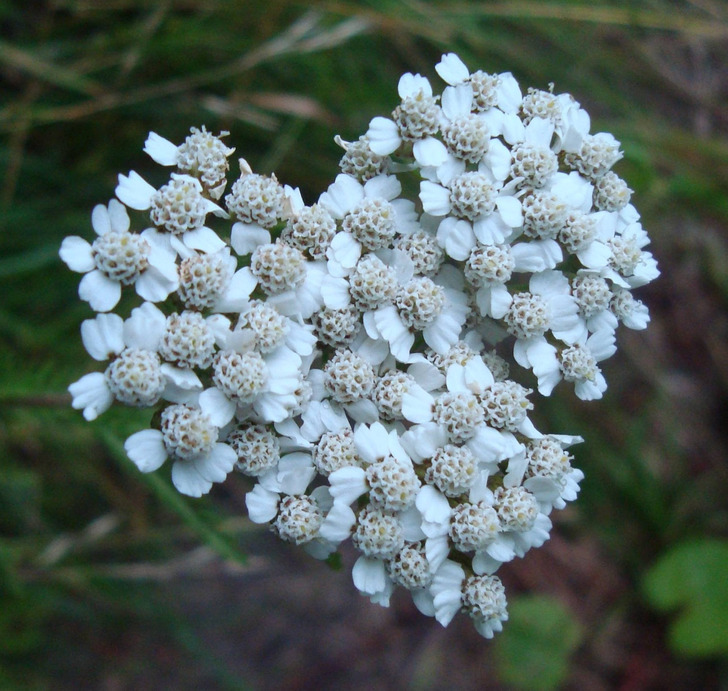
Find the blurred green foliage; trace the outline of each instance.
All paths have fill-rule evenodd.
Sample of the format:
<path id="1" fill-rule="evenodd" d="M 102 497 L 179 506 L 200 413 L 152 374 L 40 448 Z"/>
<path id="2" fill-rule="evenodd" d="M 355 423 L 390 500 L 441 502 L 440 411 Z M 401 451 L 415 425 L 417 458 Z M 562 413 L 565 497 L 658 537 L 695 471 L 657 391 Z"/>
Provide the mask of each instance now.
<path id="1" fill-rule="evenodd" d="M 537 595 L 513 597 L 509 603 L 509 622 L 494 642 L 494 651 L 501 680 L 514 688 L 529 691 L 552 691 L 562 687 L 568 677 L 570 656 L 579 645 L 583 637 L 579 623 L 569 611 L 555 599 Z"/>
<path id="2" fill-rule="evenodd" d="M 671 547 L 645 575 L 643 582 L 643 588 L 651 605 L 661 611 L 669 612 L 679 609 L 679 614 L 669 628 L 670 642 L 681 655 L 697 657 L 728 654 L 728 541 L 704 538 L 686 541 Z"/>
<path id="3" fill-rule="evenodd" d="M 686 608 L 670 630 L 669 644 L 680 653 L 722 654 L 717 620 L 702 639 L 693 635 L 718 608 L 708 595 L 687 598 L 674 579 L 696 578 L 717 597 L 723 568 L 711 550 L 724 543 L 678 543 L 698 535 L 728 535 L 725 415 L 728 398 L 728 263 L 728 125 L 726 72 L 728 9 L 716 0 L 589 2 L 427 2 L 412 0 L 227 2 L 222 0 L 51 0 L 0 3 L 0 464 L 0 688 L 98 688 L 112 671 L 123 688 L 150 688 L 150 666 L 166 681 L 188 675 L 178 688 L 242 688 L 240 675 L 217 659 L 188 623 L 161 604 L 159 582 L 194 569 L 198 555 L 242 564 L 249 526 L 241 516 L 244 487 L 236 482 L 197 503 L 177 496 L 164 473 L 143 478 L 123 456 L 123 439 L 148 423 L 141 412 L 112 411 L 91 425 L 70 409 L 66 387 L 92 367 L 78 336 L 79 323 L 92 313 L 76 296 L 78 279 L 56 257 L 65 235 L 90 236 L 90 210 L 112 196 L 117 173 L 135 169 L 156 185 L 165 182 L 141 149 L 148 130 L 180 142 L 192 125 L 231 131 L 229 140 L 259 173 L 273 171 L 311 202 L 335 177 L 339 155 L 332 134 L 354 140 L 373 116 L 391 111 L 400 74 L 409 70 L 435 78 L 434 66 L 442 52 L 457 51 L 471 68 L 514 72 L 521 84 L 572 92 L 592 115 L 594 131 L 612 131 L 623 143 L 625 158 L 618 171 L 629 181 L 665 276 L 642 295 L 655 319 L 647 334 L 625 334 L 620 355 L 606 366 L 610 389 L 604 402 L 587 405 L 557 395 L 541 414 L 549 430 L 581 433 L 588 441 L 574 452 L 586 475 L 581 499 L 554 530 L 572 541 L 595 541 L 602 558 L 624 583 L 608 611 L 627 627 L 644 620 L 647 606 L 662 612 L 684 602 Z M 604 672 L 605 685 L 630 673 L 629 651 L 606 671 L 594 635 L 585 635 L 552 600 L 515 598 L 510 628 L 497 645 L 505 681 L 524 689 L 524 673 L 543 668 L 543 689 L 588 667 Z M 697 664 L 681 671 L 696 689 L 714 683 L 720 667 Z M 672 672 L 670 653 L 656 640 L 651 655 Z M 578 662 L 566 669 L 566 657 L 580 644 Z M 562 640 L 553 640 L 550 627 L 562 628 Z M 480 642 L 473 659 L 479 660 L 488 644 Z M 670 620 L 653 618 L 657 631 Z"/>

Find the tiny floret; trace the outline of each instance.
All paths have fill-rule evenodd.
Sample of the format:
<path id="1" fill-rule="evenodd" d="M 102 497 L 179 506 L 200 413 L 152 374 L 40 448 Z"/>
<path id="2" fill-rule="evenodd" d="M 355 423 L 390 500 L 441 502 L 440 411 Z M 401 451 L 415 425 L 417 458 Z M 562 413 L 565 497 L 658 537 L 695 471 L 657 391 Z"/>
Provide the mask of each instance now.
<path id="1" fill-rule="evenodd" d="M 449 529 L 449 534 L 455 547 L 462 552 L 467 552 L 484 549 L 495 540 L 501 528 L 497 512 L 493 507 L 480 502 L 475 504 L 466 502 L 453 507 Z"/>
<path id="2" fill-rule="evenodd" d="M 213 382 L 228 398 L 243 403 L 251 403 L 263 390 L 268 378 L 268 372 L 264 359 L 259 353 L 252 351 L 242 354 L 232 350 L 224 350 L 217 353 L 213 365 Z"/>
<path id="3" fill-rule="evenodd" d="M 283 188 L 274 176 L 271 177 L 250 173 L 241 176 L 233 185 L 230 192 L 224 199 L 228 209 L 240 222 L 257 224 L 264 228 L 273 228 L 284 215 L 285 201 L 285 196 Z"/>
<path id="4" fill-rule="evenodd" d="M 160 398 L 165 388 L 165 380 L 161 370 L 161 363 L 156 352 L 135 348 L 127 348 L 115 359 L 110 363 L 106 370 L 105 375 L 110 391 L 116 399 L 127 405 L 141 407 L 147 407 L 155 405 Z"/>
<path id="5" fill-rule="evenodd" d="M 401 286 L 396 296 L 395 303 L 402 319 L 406 326 L 416 329 L 423 329 L 432 323 L 441 313 L 445 304 L 445 297 L 444 290 L 430 279 L 423 276 L 413 278 L 406 285 Z"/>
<path id="6" fill-rule="evenodd" d="M 389 558 L 401 550 L 404 545 L 403 527 L 396 516 L 386 511 L 371 507 L 362 510 L 359 514 L 356 528 L 352 536 L 352 541 L 356 548 L 368 557 Z"/>
<path id="7" fill-rule="evenodd" d="M 306 260 L 301 251 L 283 242 L 279 241 L 271 244 L 260 245 L 252 254 L 250 267 L 253 274 L 258 280 L 262 289 L 271 296 L 287 290 L 294 290 L 301 286 L 306 277 Z"/>
<path id="8" fill-rule="evenodd" d="M 326 389 L 335 400 L 341 403 L 352 403 L 368 396 L 371 392 L 375 383 L 375 376 L 372 366 L 360 356 L 348 349 L 341 349 L 327 362 L 324 371 L 324 385 Z"/>
<path id="9" fill-rule="evenodd" d="M 401 511 L 412 505 L 420 485 L 411 462 L 407 460 L 403 461 L 387 455 L 384 459 L 372 464 L 366 469 L 366 476 L 370 489 L 370 499 L 375 506 L 391 511 Z"/>
<path id="10" fill-rule="evenodd" d="M 162 439 L 168 454 L 172 457 L 184 460 L 191 460 L 210 453 L 218 437 L 218 428 L 213 425 L 205 414 L 200 410 L 187 405 L 172 405 L 164 409 L 161 414 L 161 425 Z"/>
<path id="11" fill-rule="evenodd" d="M 243 474 L 256 477 L 275 467 L 280 459 L 280 445 L 277 437 L 263 425 L 248 423 L 242 423 L 227 435 L 226 443 L 236 452 L 238 459 L 234 467 Z"/>
<path id="12" fill-rule="evenodd" d="M 287 496 L 280 503 L 278 516 L 273 524 L 274 529 L 281 539 L 298 545 L 307 543 L 317 537 L 319 529 L 324 519 L 323 514 L 314 499 L 306 495 L 300 496 Z"/>
<path id="13" fill-rule="evenodd" d="M 160 188 L 151 198 L 151 204 L 150 217 L 153 224 L 175 235 L 179 235 L 203 227 L 209 206 L 202 195 L 202 187 L 198 180 L 189 176 L 174 175 L 168 184 Z"/>
<path id="14" fill-rule="evenodd" d="M 159 346 L 159 355 L 165 360 L 182 368 L 191 368 L 196 367 L 204 369 L 208 368 L 212 363 L 215 347 L 215 341 L 214 336 L 208 324 L 199 312 L 184 310 L 181 314 L 173 313 L 167 319 L 164 333 Z"/>

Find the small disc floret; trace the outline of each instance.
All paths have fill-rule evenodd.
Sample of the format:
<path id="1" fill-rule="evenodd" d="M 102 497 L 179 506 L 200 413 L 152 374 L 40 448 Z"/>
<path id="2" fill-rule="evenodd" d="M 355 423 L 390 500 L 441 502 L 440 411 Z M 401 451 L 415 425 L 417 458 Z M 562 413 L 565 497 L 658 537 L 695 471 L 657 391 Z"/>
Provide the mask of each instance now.
<path id="1" fill-rule="evenodd" d="M 372 507 L 365 507 L 359 514 L 355 531 L 352 536 L 352 541 L 356 548 L 368 557 L 388 559 L 401 550 L 404 545 L 403 526 L 396 516 L 384 510 Z"/>
<path id="2" fill-rule="evenodd" d="M 513 147 L 511 173 L 513 178 L 522 179 L 521 185 L 536 188 L 543 187 L 551 177 L 558 169 L 558 160 L 555 153 L 548 148 L 526 143 L 522 143 Z"/>
<path id="3" fill-rule="evenodd" d="M 92 246 L 92 254 L 96 267 L 109 278 L 125 285 L 132 285 L 148 265 L 148 257 L 151 251 L 151 247 L 143 237 L 127 232 L 110 231 L 96 238 Z"/>
<path id="4" fill-rule="evenodd" d="M 445 304 L 445 297 L 444 290 L 427 277 L 422 276 L 413 278 L 406 284 L 400 287 L 396 295 L 395 303 L 402 319 L 406 326 L 416 329 L 423 329 L 432 323 L 441 313 Z"/>
<path id="5" fill-rule="evenodd" d="M 443 263 L 445 255 L 432 235 L 422 230 L 417 230 L 409 234 L 399 236 L 394 243 L 395 248 L 405 253 L 413 263 L 415 274 L 430 276 L 435 274 Z"/>
<path id="6" fill-rule="evenodd" d="M 165 388 L 166 382 L 162 373 L 160 360 L 157 352 L 135 348 L 127 348 L 121 352 L 119 356 L 110 363 L 105 372 L 105 378 L 111 392 L 118 401 L 130 406 L 144 407 L 153 406 L 159 400 Z"/>
<path id="7" fill-rule="evenodd" d="M 213 365 L 213 382 L 227 397 L 241 403 L 251 403 L 263 390 L 268 379 L 268 371 L 264 359 L 258 352 L 252 351 L 242 353 L 232 350 L 224 350 L 217 353 Z"/>
<path id="8" fill-rule="evenodd" d="M 204 369 L 209 368 L 212 363 L 215 347 L 215 340 L 211 329 L 200 313 L 186 310 L 181 313 L 174 313 L 167 317 L 165 330 L 158 348 L 159 355 L 165 360 L 183 368 L 189 368 L 198 367 Z"/>
<path id="9" fill-rule="evenodd" d="M 459 497 L 467 491 L 476 477 L 477 463 L 473 453 L 466 447 L 448 444 L 437 450 L 431 460 L 431 464 L 426 473 L 425 480 L 428 484 L 432 484 L 448 497 Z"/>
<path id="10" fill-rule="evenodd" d="M 289 324 L 285 317 L 278 312 L 275 308 L 260 300 L 252 300 L 246 311 L 240 314 L 236 328 L 244 328 L 252 330 L 255 336 L 255 348 L 262 353 L 267 353 L 273 351 L 282 344 L 289 330 Z"/>
<path id="11" fill-rule="evenodd" d="M 329 211 L 319 204 L 304 207 L 289 219 L 280 236 L 281 240 L 315 260 L 324 259 L 328 248 L 336 232 L 336 223 Z"/>
<path id="12" fill-rule="evenodd" d="M 270 295 L 275 295 L 287 290 L 294 290 L 301 286 L 306 277 L 306 260 L 301 251 L 279 240 L 274 243 L 258 246 L 252 254 L 250 267 L 253 274 L 258 280 L 261 288 Z"/>
<path id="13" fill-rule="evenodd" d="M 250 173 L 241 176 L 233 185 L 229 194 L 224 198 L 228 209 L 238 220 L 244 223 L 253 223 L 268 229 L 273 228 L 284 215 L 285 201 L 285 194 L 283 188 L 274 176 L 266 176 Z"/>
<path id="14" fill-rule="evenodd" d="M 432 579 L 432 573 L 423 546 L 416 544 L 410 544 L 405 546 L 391 558 L 387 565 L 389 575 L 394 582 L 410 590 L 427 587 Z"/>
<path id="15" fill-rule="evenodd" d="M 457 117 L 443 126 L 442 131 L 443 141 L 450 152 L 456 157 L 471 163 L 478 163 L 488 151 L 490 140 L 490 133 L 486 122 L 483 118 L 471 113 Z"/>
<path id="16" fill-rule="evenodd" d="M 280 502 L 278 514 L 273 524 L 273 529 L 281 539 L 298 545 L 307 543 L 316 538 L 324 518 L 321 510 L 314 499 L 306 495 L 299 496 L 287 496 Z"/>
<path id="17" fill-rule="evenodd" d="M 514 295 L 510 306 L 504 318 L 509 332 L 517 338 L 525 339 L 543 335 L 549 329 L 549 312 L 547 303 L 540 295 L 527 292 L 521 292 Z"/>
<path id="18" fill-rule="evenodd" d="M 515 261 L 509 245 L 479 245 L 472 250 L 464 267 L 464 274 L 469 283 L 476 288 L 486 285 L 498 283 L 505 283 L 510 279 L 515 266 Z"/>
<path id="19" fill-rule="evenodd" d="M 450 183 L 450 202 L 453 214 L 458 217 L 472 221 L 482 216 L 490 214 L 495 210 L 496 193 L 488 178 L 485 174 L 477 172 L 465 172 L 454 178 Z"/>
<path id="20" fill-rule="evenodd" d="M 207 416 L 200 409 L 180 404 L 169 406 L 162 411 L 160 424 L 164 446 L 170 456 L 183 460 L 191 460 L 210 453 L 218 439 L 218 428 L 213 425 Z"/>
<path id="21" fill-rule="evenodd" d="M 178 295 L 187 309 L 195 309 L 200 310 L 212 307 L 224 292 L 232 278 L 232 269 L 223 254 L 205 254 L 193 256 L 183 260 L 179 267 L 179 282 Z"/>
<path id="22" fill-rule="evenodd" d="M 532 391 L 511 380 L 495 382 L 481 393 L 481 402 L 484 410 L 486 424 L 496 428 L 501 428 L 512 431 L 516 429 L 525 420 L 528 410 L 533 409 L 533 404 L 526 398 Z"/>
<path id="23" fill-rule="evenodd" d="M 415 94 L 404 98 L 392 115 L 393 120 L 397 124 L 401 138 L 407 141 L 416 141 L 436 133 L 439 128 L 439 109 L 436 98 L 428 95 L 422 90 Z"/>
<path id="24" fill-rule="evenodd" d="M 324 370 L 324 385 L 327 392 L 337 401 L 341 403 L 352 403 L 368 396 L 371 392 L 375 383 L 375 376 L 372 366 L 360 356 L 348 349 L 340 349 L 335 354 L 326 364 Z"/>
<path id="25" fill-rule="evenodd" d="M 358 466 L 362 463 L 356 450 L 352 429 L 345 428 L 336 432 L 325 432 L 312 450 L 312 460 L 314 465 L 321 474 L 325 476 L 343 467 Z"/>
<path id="26" fill-rule="evenodd" d="M 366 469 L 366 477 L 370 490 L 369 496 L 373 505 L 386 510 L 395 511 L 401 511 L 411 506 L 420 487 L 420 483 L 416 475 L 411 462 L 398 460 L 392 456 L 388 456 L 383 459 L 372 464 Z"/>
<path id="27" fill-rule="evenodd" d="M 163 186 L 152 196 L 151 203 L 150 217 L 153 224 L 176 235 L 200 228 L 204 225 L 208 207 L 206 201 L 202 195 L 202 189 L 199 181 L 189 176 L 173 174 L 172 178 L 168 184 Z"/>
<path id="28" fill-rule="evenodd" d="M 242 423 L 228 434 L 226 442 L 236 453 L 238 457 L 235 467 L 239 471 L 248 476 L 257 477 L 276 466 L 280 458 L 280 445 L 277 437 L 264 425 L 249 423 Z"/>
<path id="29" fill-rule="evenodd" d="M 374 254 L 368 254 L 360 259 L 349 278 L 350 295 L 356 306 L 362 311 L 373 310 L 393 300 L 397 286 L 396 272 Z"/>
<path id="30" fill-rule="evenodd" d="M 482 502 L 474 503 L 465 502 L 453 507 L 449 529 L 449 535 L 455 547 L 462 552 L 466 552 L 483 549 L 492 543 L 496 538 L 500 530 L 500 524 L 497 512 L 494 508 Z"/>
<path id="31" fill-rule="evenodd" d="M 448 392 L 440 395 L 435 401 L 433 409 L 433 420 L 446 429 L 451 440 L 455 442 L 462 442 L 472 437 L 477 429 L 484 421 L 484 410 L 477 397 L 473 394 L 462 392 Z"/>
<path id="32" fill-rule="evenodd" d="M 394 237 L 396 232 L 396 225 L 393 207 L 388 201 L 382 198 L 375 197 L 362 199 L 344 218 L 342 224 L 343 230 L 352 234 L 364 248 L 371 251 L 386 247 Z"/>
<path id="33" fill-rule="evenodd" d="M 535 496 L 522 486 L 508 487 L 500 487 L 495 492 L 495 506 L 502 529 L 518 532 L 526 532 L 533 527 L 539 512 L 539 505 Z"/>

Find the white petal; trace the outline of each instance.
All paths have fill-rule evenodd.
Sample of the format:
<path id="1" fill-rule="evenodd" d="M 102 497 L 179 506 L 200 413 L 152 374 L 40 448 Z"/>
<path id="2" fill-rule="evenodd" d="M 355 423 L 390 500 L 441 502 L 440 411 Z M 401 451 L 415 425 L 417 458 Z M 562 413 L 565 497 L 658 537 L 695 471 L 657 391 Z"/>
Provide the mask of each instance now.
<path id="1" fill-rule="evenodd" d="M 223 392 L 215 387 L 211 387 L 200 394 L 199 399 L 199 405 L 203 412 L 209 417 L 212 424 L 219 428 L 223 427 L 232 420 L 237 406 L 235 402 L 226 397 Z"/>
<path id="2" fill-rule="evenodd" d="M 316 474 L 316 470 L 312 463 L 311 455 L 304 452 L 294 452 L 284 456 L 279 460 L 276 476 L 276 481 L 280 491 L 289 495 L 303 495 Z"/>
<path id="3" fill-rule="evenodd" d="M 461 608 L 461 588 L 465 575 L 463 567 L 447 559 L 434 575 L 430 590 L 434 597 L 433 600 L 436 612 L 435 617 L 441 625 L 447 626 Z"/>
<path id="4" fill-rule="evenodd" d="M 432 420 L 435 399 L 423 389 L 417 385 L 411 385 L 403 396 L 402 401 L 402 416 L 407 420 L 414 423 L 425 423 Z"/>
<path id="5" fill-rule="evenodd" d="M 356 522 L 356 515 L 349 506 L 342 503 L 334 503 L 333 507 L 328 512 L 319 530 L 319 534 L 321 537 L 337 544 L 345 540 L 349 537 Z"/>
<path id="6" fill-rule="evenodd" d="M 107 312 L 115 307 L 118 303 L 121 296 L 121 284 L 116 281 L 113 281 L 104 274 L 97 270 L 86 274 L 78 285 L 78 296 L 90 305 L 92 310 L 99 312 Z"/>
<path id="7" fill-rule="evenodd" d="M 135 283 L 135 289 L 138 295 L 145 300 L 152 302 L 163 302 L 171 293 L 177 289 L 179 282 L 176 277 L 172 280 L 153 266 L 149 266 L 137 279 Z"/>
<path id="8" fill-rule="evenodd" d="M 410 96 L 415 96 L 420 93 L 428 97 L 432 97 L 432 88 L 428 79 L 418 74 L 406 73 L 400 77 L 398 84 L 398 93 L 400 98 L 404 99 Z"/>
<path id="9" fill-rule="evenodd" d="M 81 335 L 84 346 L 91 357 L 98 361 L 105 361 L 118 354 L 125 348 L 123 333 L 123 320 L 117 314 L 98 314 L 95 319 L 85 320 L 81 325 Z"/>
<path id="10" fill-rule="evenodd" d="M 59 252 L 59 256 L 72 272 L 86 273 L 96 268 L 91 245 L 83 238 L 76 236 L 70 236 L 63 239 Z"/>
<path id="11" fill-rule="evenodd" d="M 351 504 L 368 490 L 368 486 L 366 482 L 366 474 L 363 468 L 348 466 L 338 469 L 329 475 L 330 492 L 336 503 L 342 503 L 347 506 Z"/>
<path id="12" fill-rule="evenodd" d="M 163 399 L 176 403 L 197 403 L 197 394 L 203 391 L 203 384 L 197 375 L 193 370 L 176 367 L 168 363 L 161 364 L 161 370 L 167 382 L 163 395 Z"/>
<path id="13" fill-rule="evenodd" d="M 514 113 L 519 109 L 522 101 L 522 96 L 520 88 L 516 79 L 510 72 L 499 74 L 500 80 L 497 88 L 498 96 L 497 104 L 500 109 L 507 113 Z"/>
<path id="14" fill-rule="evenodd" d="M 451 547 L 447 533 L 436 537 L 427 538 L 425 545 L 425 550 L 428 563 L 432 572 L 438 571 L 448 557 Z"/>
<path id="15" fill-rule="evenodd" d="M 163 441 L 163 437 L 161 431 L 153 429 L 146 429 L 131 435 L 125 442 L 124 447 L 128 457 L 132 460 L 141 472 L 146 473 L 155 471 L 164 463 L 168 456 Z"/>
<path id="16" fill-rule="evenodd" d="M 512 196 L 499 196 L 496 200 L 496 205 L 503 221 L 512 228 L 516 228 L 521 226 L 523 222 L 522 206 L 520 200 Z"/>
<path id="17" fill-rule="evenodd" d="M 271 243 L 271 236 L 269 231 L 256 224 L 238 222 L 232 225 L 230 243 L 235 252 L 240 256 L 244 256 L 253 253 L 258 246 Z"/>
<path id="18" fill-rule="evenodd" d="M 214 253 L 226 247 L 226 243 L 210 228 L 204 226 L 199 228 L 185 232 L 182 237 L 184 244 L 188 247 L 206 253 Z"/>
<path id="19" fill-rule="evenodd" d="M 392 153 L 398 149 L 402 141 L 396 123 L 390 119 L 382 117 L 375 117 L 370 121 L 366 136 L 369 142 L 369 146 L 373 153 L 380 155 L 387 155 Z"/>
<path id="20" fill-rule="evenodd" d="M 427 138 L 416 141 L 413 146 L 413 155 L 415 159 L 420 166 L 439 166 L 447 160 L 448 156 L 448 151 L 444 144 L 438 140 L 432 137 Z"/>
<path id="21" fill-rule="evenodd" d="M 237 460 L 237 454 L 231 447 L 224 443 L 216 443 L 213 448 L 207 455 L 194 459 L 194 466 L 203 478 L 212 482 L 222 482 L 232 470 Z"/>
<path id="22" fill-rule="evenodd" d="M 249 519 L 253 522 L 258 524 L 270 522 L 275 518 L 278 511 L 279 496 L 277 493 L 264 489 L 261 485 L 256 485 L 252 491 L 247 493 L 245 497 L 245 501 Z"/>
<path id="23" fill-rule="evenodd" d="M 420 190 L 419 197 L 422 202 L 424 211 L 435 216 L 445 216 L 451 211 L 450 196 L 450 191 L 441 185 L 426 181 L 420 182 Z"/>
<path id="24" fill-rule="evenodd" d="M 453 217 L 447 217 L 440 223 L 437 233 L 437 239 L 438 243 L 446 252 L 451 258 L 461 261 L 467 260 L 475 244 L 475 237 L 471 224 L 464 220 L 460 220 Z"/>
<path id="25" fill-rule="evenodd" d="M 478 575 L 491 575 L 495 573 L 502 564 L 502 561 L 492 558 L 486 551 L 478 551 L 473 558 L 472 564 L 474 573 Z"/>
<path id="26" fill-rule="evenodd" d="M 473 91 L 470 84 L 458 84 L 460 85 L 447 87 L 443 92 L 441 100 L 442 106 L 442 110 L 447 119 L 451 121 L 459 117 L 470 113 L 473 99 Z"/>
<path id="27" fill-rule="evenodd" d="M 512 157 L 510 150 L 499 139 L 491 139 L 488 151 L 483 158 L 483 162 L 490 170 L 495 179 L 501 181 L 505 180 L 510 173 Z"/>
<path id="28" fill-rule="evenodd" d="M 512 246 L 511 250 L 515 263 L 515 270 L 521 272 L 540 272 L 549 269 L 553 269 L 556 265 L 562 261 L 563 257 L 561 249 L 556 241 L 552 240 L 537 240 L 537 241 L 518 243 Z"/>
<path id="29" fill-rule="evenodd" d="M 359 591 L 368 595 L 372 595 L 384 591 L 388 580 L 385 573 L 384 562 L 380 559 L 371 558 L 362 555 L 356 561 L 352 569 L 352 577 L 354 584 Z"/>
<path id="30" fill-rule="evenodd" d="M 330 185 L 326 192 L 321 195 L 319 199 L 319 204 L 328 210 L 336 219 L 341 219 L 355 207 L 364 197 L 364 188 L 354 177 L 344 174 L 339 174 L 336 178 L 334 183 Z"/>
<path id="31" fill-rule="evenodd" d="M 439 76 L 447 83 L 453 85 L 458 84 L 465 81 L 469 78 L 470 74 L 468 69 L 461 59 L 454 53 L 449 53 L 442 56 L 440 61 L 435 68 Z"/>
<path id="32" fill-rule="evenodd" d="M 156 189 L 135 172 L 131 171 L 128 177 L 119 173 L 118 179 L 119 183 L 116 188 L 115 193 L 119 200 L 127 206 L 133 209 L 140 210 L 150 209 L 152 196 L 156 193 Z"/>
<path id="33" fill-rule="evenodd" d="M 364 193 L 367 198 L 383 198 L 389 201 L 395 200 L 401 193 L 402 189 L 401 184 L 397 177 L 393 175 L 380 174 L 368 180 L 364 185 Z"/>
<path id="34" fill-rule="evenodd" d="M 156 352 L 166 328 L 166 315 L 151 302 L 146 302 L 131 311 L 131 315 L 124 323 L 123 327 L 124 341 L 127 346 Z"/>
<path id="35" fill-rule="evenodd" d="M 126 208 L 121 202 L 116 199 L 109 200 L 108 209 L 108 213 L 111 229 L 116 232 L 128 232 L 130 227 L 130 219 Z"/>
<path id="36" fill-rule="evenodd" d="M 174 462 L 171 475 L 173 484 L 180 493 L 193 497 L 199 497 L 209 492 L 213 482 L 208 481 L 201 475 L 192 462 L 187 461 L 178 460 Z"/>
<path id="37" fill-rule="evenodd" d="M 383 459 L 389 455 L 389 433 L 382 423 L 378 422 L 370 425 L 362 425 L 357 428 L 354 434 L 354 443 L 359 454 L 364 461 L 371 464 Z"/>
<path id="38" fill-rule="evenodd" d="M 176 165 L 178 161 L 178 147 L 170 141 L 153 132 L 150 132 L 145 143 L 144 151 L 157 163 L 164 166 L 169 166 Z"/>
<path id="39" fill-rule="evenodd" d="M 84 418 L 88 421 L 94 420 L 111 406 L 114 399 L 109 388 L 104 374 L 100 372 L 94 372 L 86 375 L 69 386 L 68 390 L 72 397 L 72 408 L 83 410 Z"/>
<path id="40" fill-rule="evenodd" d="M 328 309 L 337 310 L 344 309 L 350 304 L 349 283 L 345 278 L 327 275 L 323 279 L 321 286 L 321 294 L 325 305 Z"/>
<path id="41" fill-rule="evenodd" d="M 97 204 L 92 211 L 92 226 L 97 235 L 101 236 L 110 232 L 112 228 L 111 225 L 111 221 L 108 208 L 102 204 Z"/>

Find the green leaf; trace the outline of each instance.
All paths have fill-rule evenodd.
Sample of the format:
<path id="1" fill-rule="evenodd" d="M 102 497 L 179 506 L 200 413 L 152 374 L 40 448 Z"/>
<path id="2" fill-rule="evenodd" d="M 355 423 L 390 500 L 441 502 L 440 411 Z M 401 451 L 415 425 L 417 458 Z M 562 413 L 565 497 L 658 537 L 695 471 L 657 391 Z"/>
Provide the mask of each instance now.
<path id="1" fill-rule="evenodd" d="M 570 655 L 580 644 L 582 637 L 581 627 L 564 605 L 551 596 L 516 596 L 509 604 L 509 620 L 494 642 L 494 651 L 501 681 L 511 685 L 515 688 L 531 691 L 548 691 L 559 688 L 568 676 Z"/>
<path id="2" fill-rule="evenodd" d="M 669 629 L 669 643 L 676 653 L 693 657 L 701 657 L 728 654 L 728 639 L 726 624 L 728 620 L 728 540 L 701 538 L 684 542 L 670 549 L 646 574 L 642 583 L 643 590 L 651 606 L 661 612 L 678 611 Z"/>

